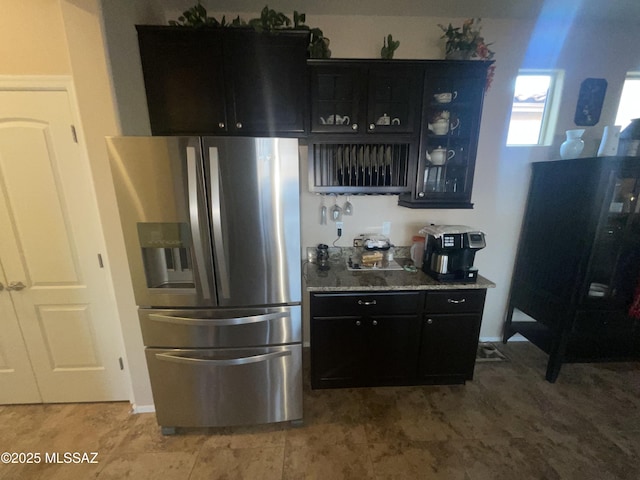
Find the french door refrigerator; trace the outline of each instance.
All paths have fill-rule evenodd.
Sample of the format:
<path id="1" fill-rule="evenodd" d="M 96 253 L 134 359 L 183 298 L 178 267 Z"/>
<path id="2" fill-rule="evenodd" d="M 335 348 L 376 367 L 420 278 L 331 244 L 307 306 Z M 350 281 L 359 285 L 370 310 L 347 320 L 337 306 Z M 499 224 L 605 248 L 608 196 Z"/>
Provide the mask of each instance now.
<path id="1" fill-rule="evenodd" d="M 145 349 L 158 423 L 164 433 L 173 433 L 177 427 L 229 426 L 298 420 L 302 418 L 301 279 L 298 144 L 296 139 L 223 137 L 109 137 L 107 145 Z"/>

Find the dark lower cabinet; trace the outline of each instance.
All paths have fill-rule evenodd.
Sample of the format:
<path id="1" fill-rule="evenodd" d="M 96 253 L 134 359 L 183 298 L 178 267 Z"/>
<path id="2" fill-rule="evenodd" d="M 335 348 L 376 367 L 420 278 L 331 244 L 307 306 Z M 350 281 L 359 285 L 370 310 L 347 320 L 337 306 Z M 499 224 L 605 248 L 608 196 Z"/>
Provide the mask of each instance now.
<path id="1" fill-rule="evenodd" d="M 314 318 L 312 329 L 315 347 L 312 361 L 313 367 L 312 386 L 316 388 L 331 387 L 364 386 L 404 384 L 413 378 L 418 357 L 420 320 L 417 316 L 379 317 L 350 317 Z"/>
<path id="2" fill-rule="evenodd" d="M 312 293 L 310 297 L 311 326 L 311 388 L 361 387 L 366 386 L 463 383 L 472 378 L 486 290 L 448 290 L 443 292 L 411 291 L 342 293 L 338 292 Z"/>
<path id="3" fill-rule="evenodd" d="M 481 321 L 481 314 L 445 314 L 429 315 L 423 320 L 418 370 L 418 378 L 425 383 L 457 383 L 462 383 L 473 378 L 473 374 L 478 340 L 478 334 Z"/>
<path id="4" fill-rule="evenodd" d="M 371 294 L 365 292 L 356 294 L 328 293 L 311 294 L 311 380 L 313 388 L 343 387 L 406 384 L 414 378 L 419 348 L 420 323 L 419 310 L 424 295 L 420 292 L 377 293 Z"/>
<path id="5" fill-rule="evenodd" d="M 473 374 L 486 290 L 447 290 L 427 293 L 422 326 L 418 373 L 420 383 L 462 383 L 473 378 Z"/>

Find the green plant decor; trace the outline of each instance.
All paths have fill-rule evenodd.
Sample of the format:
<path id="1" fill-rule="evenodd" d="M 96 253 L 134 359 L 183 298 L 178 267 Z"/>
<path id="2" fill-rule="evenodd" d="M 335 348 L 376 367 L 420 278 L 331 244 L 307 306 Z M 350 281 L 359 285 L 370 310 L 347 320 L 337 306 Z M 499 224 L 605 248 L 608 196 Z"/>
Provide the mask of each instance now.
<path id="1" fill-rule="evenodd" d="M 446 58 L 465 59 L 477 58 L 485 60 L 489 60 L 493 58 L 494 52 L 488 48 L 492 43 L 486 43 L 484 38 L 481 33 L 480 18 L 471 18 L 464 21 L 462 27 L 453 27 L 451 23 L 446 27 L 438 23 L 438 25 L 444 33 L 441 38 L 446 39 L 445 54 Z"/>
<path id="2" fill-rule="evenodd" d="M 481 32 L 482 28 L 480 24 L 482 18 L 471 18 L 464 21 L 462 27 L 454 27 L 450 24 L 446 27 L 438 23 L 438 25 L 444 33 L 441 38 L 446 39 L 445 54 L 445 59 L 456 60 L 468 60 L 472 59 L 487 60 L 492 60 L 496 53 L 489 48 L 493 43 L 487 43 Z M 489 90 L 495 74 L 496 65 L 493 64 L 488 67 L 485 91 Z"/>
<path id="3" fill-rule="evenodd" d="M 383 40 L 383 46 L 381 50 L 381 59 L 392 59 L 394 55 L 395 50 L 399 47 L 401 41 L 393 41 L 392 35 L 390 34 L 385 38 Z"/>
<path id="4" fill-rule="evenodd" d="M 167 23 L 172 26 L 189 27 L 235 27 L 248 26 L 259 32 L 275 33 L 282 30 L 308 30 L 310 34 L 310 41 L 308 49 L 310 58 L 330 58 L 331 54 L 329 47 L 330 40 L 324 36 L 322 30 L 305 25 L 306 15 L 294 11 L 293 21 L 283 13 L 269 9 L 268 5 L 264 7 L 259 18 L 255 18 L 246 22 L 238 16 L 228 24 L 224 15 L 219 22 L 215 17 L 209 17 L 205 8 L 199 1 L 196 5 L 184 11 L 177 20 L 171 20 Z"/>

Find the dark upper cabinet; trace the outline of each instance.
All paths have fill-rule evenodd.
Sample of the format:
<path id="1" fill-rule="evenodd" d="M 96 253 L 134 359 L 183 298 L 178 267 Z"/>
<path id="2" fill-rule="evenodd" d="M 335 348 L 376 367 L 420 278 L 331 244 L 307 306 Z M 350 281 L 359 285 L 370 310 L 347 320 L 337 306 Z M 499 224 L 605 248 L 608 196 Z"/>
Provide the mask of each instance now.
<path id="1" fill-rule="evenodd" d="M 260 34 L 250 29 L 216 28 L 195 29 L 160 26 L 137 26 L 139 43 L 152 132 L 156 135 L 248 134 L 271 135 L 302 135 L 305 131 L 307 89 L 306 62 L 308 39 L 308 32 L 289 31 L 272 34 Z"/>
<path id="2" fill-rule="evenodd" d="M 383 134 L 396 133 L 413 134 L 417 129 L 417 122 L 419 116 L 421 91 L 422 79 L 422 70 L 418 65 L 397 61 L 393 62 L 370 60 L 308 60 L 311 82 L 311 133 Z"/>
<path id="3" fill-rule="evenodd" d="M 311 83 L 311 136 L 309 142 L 309 190 L 318 193 L 368 193 L 399 194 L 399 205 L 414 208 L 472 208 L 471 200 L 480 122 L 488 69 L 492 63 L 483 61 L 409 60 L 338 60 L 308 60 Z"/>
<path id="4" fill-rule="evenodd" d="M 425 77 L 419 153 L 415 167 L 415 182 L 410 193 L 402 194 L 399 200 L 400 205 L 415 208 L 472 208 L 471 198 L 481 116 L 488 69 L 492 62 L 476 61 L 436 61 L 425 65 Z"/>

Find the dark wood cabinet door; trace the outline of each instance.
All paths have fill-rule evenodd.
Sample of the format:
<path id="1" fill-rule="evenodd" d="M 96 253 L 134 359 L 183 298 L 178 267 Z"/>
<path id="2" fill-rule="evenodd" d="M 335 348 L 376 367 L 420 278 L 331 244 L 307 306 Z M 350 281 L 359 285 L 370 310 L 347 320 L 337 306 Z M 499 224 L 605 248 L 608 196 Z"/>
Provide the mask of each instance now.
<path id="1" fill-rule="evenodd" d="M 229 107 L 231 129 L 237 133 L 248 132 L 262 134 L 291 133 L 304 133 L 307 92 L 306 63 L 308 40 L 308 34 L 301 32 L 281 32 L 277 34 L 260 34 L 250 30 L 229 31 L 225 38 L 227 99 Z"/>
<path id="2" fill-rule="evenodd" d="M 419 113 L 421 92 L 419 87 L 422 83 L 422 69 L 409 67 L 381 66 L 368 68 L 368 83 L 367 132 L 379 134 L 392 133 L 413 133 L 416 129 L 416 124 Z"/>
<path id="3" fill-rule="evenodd" d="M 374 317 L 365 319 L 366 329 L 366 354 L 364 375 L 368 378 L 367 382 L 371 385 L 391 385 L 410 384 L 415 380 L 420 338 L 420 318 L 416 316 L 390 316 L 388 317 Z"/>
<path id="4" fill-rule="evenodd" d="M 363 90 L 362 85 L 362 69 L 356 66 L 344 65 L 316 65 L 310 67 L 311 85 L 311 131 L 321 133 L 357 133 L 364 131 L 362 105 Z"/>
<path id="5" fill-rule="evenodd" d="M 225 132 L 227 124 L 226 113 L 224 71 L 223 66 L 222 33 L 216 30 L 181 29 L 169 27 L 138 26 L 138 35 L 151 127 L 153 135 L 206 134 Z"/>
<path id="6" fill-rule="evenodd" d="M 415 379 L 420 337 L 420 311 L 424 302 L 424 292 L 361 292 L 355 293 L 327 292 L 312 294 L 310 298 L 311 322 L 311 384 L 316 388 L 411 384 Z"/>
<path id="7" fill-rule="evenodd" d="M 457 378 L 462 382 L 472 379 L 481 320 L 481 314 L 470 313 L 468 314 L 445 314 L 429 315 L 423 320 L 418 370 L 419 378 L 424 379 L 435 376 Z"/>
<path id="8" fill-rule="evenodd" d="M 402 194 L 398 204 L 412 208 L 473 208 L 471 201 L 478 140 L 487 73 L 492 62 L 480 61 L 444 61 L 432 61 L 425 68 L 420 139 L 420 148 L 416 171 L 416 182 L 411 195 Z"/>
<path id="9" fill-rule="evenodd" d="M 365 384 L 363 373 L 366 367 L 365 343 L 364 339 L 365 321 L 359 317 L 318 317 L 311 319 L 311 384 L 313 388 L 360 386 Z"/>

